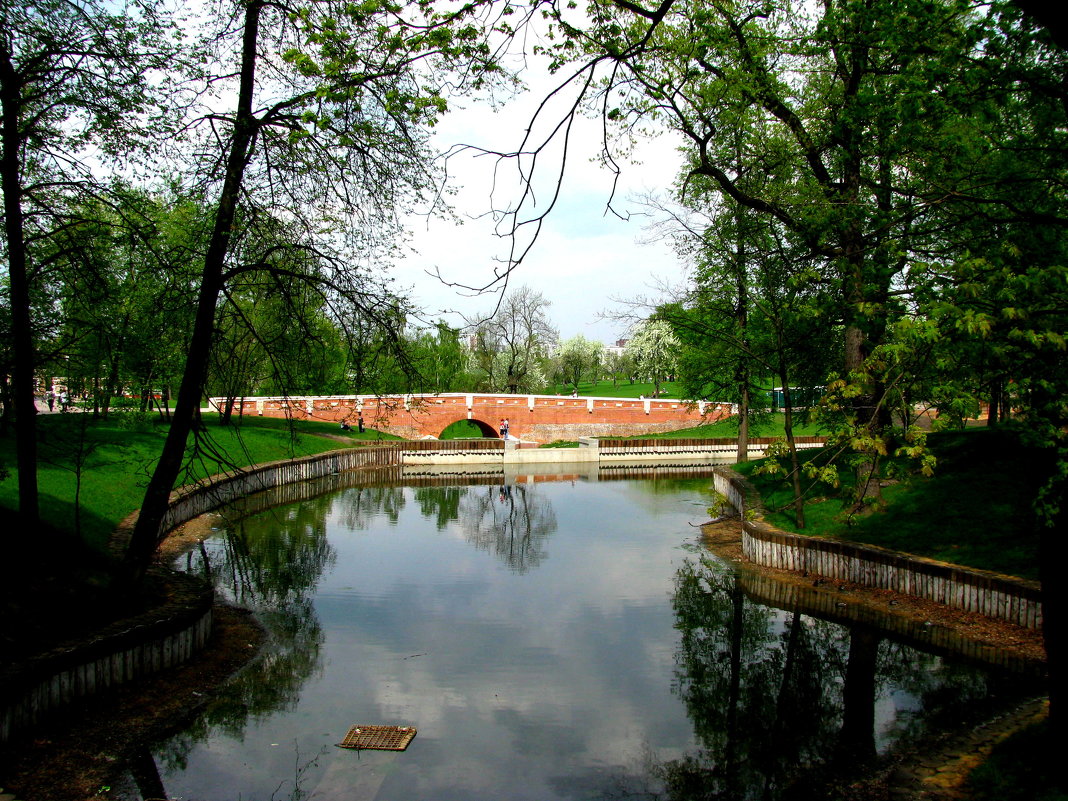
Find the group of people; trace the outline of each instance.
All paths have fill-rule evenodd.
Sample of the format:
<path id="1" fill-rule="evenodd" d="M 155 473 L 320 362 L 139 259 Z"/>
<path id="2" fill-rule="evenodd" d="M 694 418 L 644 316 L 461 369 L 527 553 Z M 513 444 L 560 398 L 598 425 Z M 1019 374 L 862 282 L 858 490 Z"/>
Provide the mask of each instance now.
<path id="1" fill-rule="evenodd" d="M 509 433 L 509 421 L 506 417 L 500 421 L 500 435 L 503 440 L 507 440 Z"/>
<path id="2" fill-rule="evenodd" d="M 50 412 L 54 411 L 55 404 L 58 399 L 61 411 L 65 411 L 69 405 L 69 397 L 66 390 L 62 390 L 57 394 L 54 390 L 49 389 L 46 394 L 46 400 L 48 408 Z"/>
<path id="3" fill-rule="evenodd" d="M 365 427 L 364 419 L 361 412 L 360 414 L 359 412 L 357 421 L 358 431 L 360 433 L 364 433 Z M 343 419 L 340 424 L 341 430 L 344 431 L 352 431 L 352 428 L 349 424 L 347 419 Z"/>

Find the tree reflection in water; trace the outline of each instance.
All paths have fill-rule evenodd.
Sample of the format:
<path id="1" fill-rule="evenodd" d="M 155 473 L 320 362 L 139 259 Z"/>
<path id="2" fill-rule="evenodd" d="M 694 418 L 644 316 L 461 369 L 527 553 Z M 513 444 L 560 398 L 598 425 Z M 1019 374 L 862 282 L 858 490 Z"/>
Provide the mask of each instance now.
<path id="1" fill-rule="evenodd" d="M 653 801 L 800 797 L 815 767 L 861 766 L 899 739 L 917 736 L 932 725 L 961 726 L 964 714 L 984 715 L 983 701 L 1019 679 L 949 663 L 897 643 L 875 627 L 826 621 L 800 611 L 785 612 L 751 601 L 752 581 L 705 555 L 657 575 L 658 603 L 662 609 L 666 579 L 673 575 L 672 608 L 677 635 L 672 691 L 682 702 L 695 734 L 691 743 L 683 716 L 675 709 L 686 743 L 658 756 L 656 742 L 610 777 L 601 767 L 573 767 L 546 780 L 560 798 L 627 798 Z M 375 520 L 400 521 L 410 499 L 437 532 L 460 531 L 468 543 L 501 559 L 514 574 L 528 574 L 548 559 L 548 539 L 558 531 L 550 492 L 533 484 L 510 484 L 498 483 L 462 486 L 360 486 L 274 508 L 232 522 L 227 532 L 188 556 L 188 569 L 211 576 L 222 594 L 254 609 L 268 630 L 269 642 L 260 658 L 227 686 L 221 697 L 182 734 L 164 745 L 159 757 L 164 777 L 184 770 L 196 745 L 220 733 L 242 740 L 252 723 L 296 705 L 303 685 L 321 667 L 324 637 L 312 600 L 322 576 L 338 558 L 326 535 L 328 524 L 349 532 L 375 528 Z M 146 793 L 159 793 L 159 776 L 142 760 L 135 779 Z M 301 773 L 297 770 L 277 797 L 300 796 Z M 295 765 L 312 765 L 317 757 L 312 753 L 296 754 Z M 573 532 L 561 526 L 562 550 Z M 658 673 L 657 687 L 664 689 L 668 678 Z M 561 520 L 569 520 L 567 507 L 561 507 Z"/>
<path id="2" fill-rule="evenodd" d="M 557 520 L 549 500 L 532 485 L 504 483 L 500 485 L 471 488 L 459 501 L 459 520 L 468 541 L 478 549 L 488 551 L 501 559 L 516 573 L 523 574 L 538 567 L 547 556 L 545 549 L 546 540 L 557 530 Z"/>
<path id="3" fill-rule="evenodd" d="M 339 516 L 340 520 L 348 530 L 355 531 L 365 529 L 373 519 L 382 517 L 395 524 L 398 520 L 406 502 L 404 491 L 401 487 L 388 485 L 368 485 L 348 488 L 333 497 L 333 506 L 328 510 Z"/>
<path id="4" fill-rule="evenodd" d="M 256 660 L 228 682 L 204 713 L 179 736 L 166 742 L 158 757 L 168 773 L 185 768 L 191 748 L 217 730 L 239 738 L 249 723 L 295 704 L 303 684 L 318 669 L 324 636 L 312 602 L 313 591 L 324 571 L 334 563 L 335 553 L 326 536 L 325 518 L 339 498 L 319 497 L 298 504 L 275 508 L 232 522 L 223 535 L 209 541 L 187 557 L 187 570 L 211 577 L 218 593 L 256 612 L 268 638 Z"/>
<path id="5" fill-rule="evenodd" d="M 782 797 L 789 786 L 793 797 L 802 797 L 820 765 L 847 772 L 865 767 L 879 753 L 898 739 L 920 734 L 919 712 L 922 708 L 927 728 L 935 728 L 940 719 L 959 727 L 961 704 L 999 694 L 996 674 L 945 665 L 936 657 L 887 641 L 876 629 L 858 624 L 847 626 L 817 620 L 795 611 L 790 615 L 747 601 L 737 573 L 721 564 L 707 559 L 696 562 L 688 559 L 676 576 L 674 608 L 679 635 L 674 690 L 684 701 L 701 748 L 681 758 L 658 763 L 652 770 L 663 780 L 669 799 L 769 799 Z M 876 719 L 877 705 L 887 699 L 888 688 L 919 700 L 914 707 L 881 722 Z"/>

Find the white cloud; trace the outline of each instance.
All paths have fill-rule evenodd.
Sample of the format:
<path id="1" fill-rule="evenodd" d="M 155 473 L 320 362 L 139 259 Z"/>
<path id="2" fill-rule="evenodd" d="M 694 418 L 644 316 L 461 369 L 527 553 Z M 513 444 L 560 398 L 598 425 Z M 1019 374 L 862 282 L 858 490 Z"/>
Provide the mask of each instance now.
<path id="1" fill-rule="evenodd" d="M 576 334 L 609 342 L 624 334 L 623 324 L 599 317 L 618 308 L 611 299 L 654 294 L 652 286 L 678 282 L 684 269 L 665 243 L 642 244 L 648 219 L 637 197 L 654 192 L 664 193 L 676 176 L 681 160 L 675 139 L 668 134 L 637 144 L 633 158 L 618 161 L 622 171 L 613 196 L 613 173 L 596 162 L 602 146 L 600 120 L 575 120 L 561 192 L 529 254 L 509 279 L 512 286 L 528 285 L 551 300 L 550 317 L 564 338 Z M 471 293 L 450 288 L 426 273 L 438 273 L 448 282 L 478 287 L 491 283 L 508 258 L 511 240 L 502 238 L 489 211 L 512 206 L 518 197 L 513 162 L 501 163 L 495 156 L 466 151 L 449 159 L 450 183 L 457 191 L 452 203 L 465 222 L 413 220 L 413 244 L 418 253 L 400 264 L 396 276 L 401 286 L 408 286 L 432 319 L 450 309 L 470 315 L 492 309 L 494 297 L 470 298 Z M 486 104 L 472 103 L 447 115 L 435 132 L 435 145 L 443 151 L 461 143 L 495 151 L 509 151 L 518 148 L 536 106 L 554 84 L 548 75 L 534 75 L 531 91 L 495 111 Z M 560 153 L 551 149 L 539 157 L 535 183 L 538 212 L 546 207 L 553 194 Z M 628 221 L 607 210 L 610 200 L 614 210 Z M 549 112 L 545 120 L 560 119 Z"/>

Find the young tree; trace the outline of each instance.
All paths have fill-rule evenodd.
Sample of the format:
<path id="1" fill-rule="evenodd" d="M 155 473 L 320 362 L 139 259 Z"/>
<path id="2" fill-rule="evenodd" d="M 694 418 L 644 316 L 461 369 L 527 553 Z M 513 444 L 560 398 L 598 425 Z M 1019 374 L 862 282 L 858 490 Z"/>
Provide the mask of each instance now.
<path id="1" fill-rule="evenodd" d="M 564 381 L 571 384 L 577 392 L 580 381 L 587 379 L 596 381 L 600 372 L 604 347 L 601 342 L 588 340 L 581 335 L 577 335 L 561 342 L 555 360 L 559 372 Z"/>
<path id="2" fill-rule="evenodd" d="M 493 315 L 475 324 L 475 363 L 484 375 L 489 389 L 514 393 L 540 388 L 545 380 L 541 363 L 545 358 L 547 348 L 557 341 L 557 331 L 551 326 L 547 313 L 550 303 L 539 293 L 523 285 L 504 297 Z"/>

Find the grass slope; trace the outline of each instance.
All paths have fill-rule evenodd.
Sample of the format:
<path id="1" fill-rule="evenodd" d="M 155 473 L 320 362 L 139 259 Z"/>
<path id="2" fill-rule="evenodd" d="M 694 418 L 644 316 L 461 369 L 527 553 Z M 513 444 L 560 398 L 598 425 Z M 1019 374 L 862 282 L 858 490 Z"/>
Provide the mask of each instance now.
<path id="1" fill-rule="evenodd" d="M 133 414 L 115 414 L 104 420 L 93 420 L 89 414 L 57 414 L 38 417 L 40 507 L 42 520 L 54 529 L 77 533 L 93 547 L 102 549 L 118 522 L 137 509 L 167 433 L 167 425 Z M 291 428 L 284 419 L 251 417 L 239 418 L 233 426 L 215 426 L 216 416 L 205 415 L 205 427 L 201 435 L 202 446 L 195 458 L 190 448 L 187 469 L 178 484 L 185 484 L 231 468 L 334 450 L 380 439 L 396 439 L 370 430 L 362 434 L 339 431 L 338 425 L 315 421 L 296 421 Z M 0 462 L 11 474 L 0 483 L 0 508 L 15 510 L 18 503 L 18 484 L 13 431 L 0 438 Z"/>
<path id="2" fill-rule="evenodd" d="M 1024 448 L 1010 431 L 975 429 L 962 432 L 930 435 L 929 444 L 939 461 L 933 478 L 914 473 L 886 482 L 882 490 L 885 508 L 847 521 L 842 512 L 853 488 L 852 474 L 842 469 L 843 485 L 837 492 L 822 484 L 812 488 L 805 511 L 806 529 L 797 528 L 792 510 L 792 492 L 780 477 L 754 475 L 758 461 L 737 467 L 749 477 L 761 494 L 771 523 L 783 529 L 881 546 L 944 561 L 1037 580 L 1038 540 L 1033 527 L 1031 505 L 1042 479 L 1038 455 Z M 817 455 L 802 453 L 802 459 L 818 459 Z"/>
<path id="3" fill-rule="evenodd" d="M 696 439 L 736 438 L 738 434 L 737 417 L 732 417 L 718 422 L 664 433 L 643 435 L 626 438 L 631 439 L 694 438 Z M 784 415 L 780 413 L 766 414 L 759 423 L 751 426 L 750 437 L 784 437 Z M 795 436 L 817 436 L 825 433 L 815 423 L 795 421 L 793 428 Z"/>

